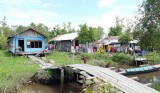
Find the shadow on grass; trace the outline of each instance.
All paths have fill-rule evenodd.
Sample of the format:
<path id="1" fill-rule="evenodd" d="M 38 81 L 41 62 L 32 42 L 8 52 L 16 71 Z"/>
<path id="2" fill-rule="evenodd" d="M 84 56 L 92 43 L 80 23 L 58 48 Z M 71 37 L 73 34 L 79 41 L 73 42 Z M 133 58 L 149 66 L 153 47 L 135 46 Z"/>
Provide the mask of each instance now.
<path id="1" fill-rule="evenodd" d="M 5 57 L 9 57 L 13 56 L 12 53 L 7 50 L 3 51 L 3 53 Z"/>

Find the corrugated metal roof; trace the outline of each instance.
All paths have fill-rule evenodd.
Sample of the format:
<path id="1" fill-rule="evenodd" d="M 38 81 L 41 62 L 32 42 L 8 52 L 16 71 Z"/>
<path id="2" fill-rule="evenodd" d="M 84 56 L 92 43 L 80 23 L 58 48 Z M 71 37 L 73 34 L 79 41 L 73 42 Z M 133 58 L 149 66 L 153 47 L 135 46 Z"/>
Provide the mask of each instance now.
<path id="1" fill-rule="evenodd" d="M 129 42 L 131 43 L 138 43 L 138 40 L 133 40 L 131 41 Z"/>
<path id="2" fill-rule="evenodd" d="M 54 39 L 53 41 L 60 41 L 67 40 L 71 40 L 71 41 L 77 38 L 78 37 L 78 33 L 76 32 L 72 33 L 66 34 L 59 36 L 59 37 Z"/>
<path id="3" fill-rule="evenodd" d="M 48 41 L 54 41 L 61 36 L 63 35 L 59 35 L 55 37 Z"/>

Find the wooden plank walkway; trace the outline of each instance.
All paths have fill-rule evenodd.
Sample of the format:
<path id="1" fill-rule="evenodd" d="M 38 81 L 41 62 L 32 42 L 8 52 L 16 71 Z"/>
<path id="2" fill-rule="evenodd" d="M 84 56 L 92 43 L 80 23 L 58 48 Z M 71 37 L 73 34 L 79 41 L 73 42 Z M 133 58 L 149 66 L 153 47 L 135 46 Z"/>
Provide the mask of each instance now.
<path id="1" fill-rule="evenodd" d="M 50 63 L 46 63 L 46 62 L 32 55 L 30 55 L 27 57 L 34 61 L 36 61 L 40 63 L 40 67 L 43 69 L 53 69 L 58 67 L 54 67 L 54 65 Z"/>
<path id="2" fill-rule="evenodd" d="M 160 92 L 159 92 L 154 89 L 144 85 L 138 82 L 128 78 L 113 71 L 107 68 L 97 67 L 98 66 L 93 66 L 86 64 L 75 64 L 73 65 L 68 65 L 68 67 L 76 68 L 80 70 L 86 71 L 86 72 L 91 74 L 96 77 L 105 81 L 106 82 L 110 82 L 112 86 L 116 87 L 117 88 L 126 93 L 160 93 Z"/>

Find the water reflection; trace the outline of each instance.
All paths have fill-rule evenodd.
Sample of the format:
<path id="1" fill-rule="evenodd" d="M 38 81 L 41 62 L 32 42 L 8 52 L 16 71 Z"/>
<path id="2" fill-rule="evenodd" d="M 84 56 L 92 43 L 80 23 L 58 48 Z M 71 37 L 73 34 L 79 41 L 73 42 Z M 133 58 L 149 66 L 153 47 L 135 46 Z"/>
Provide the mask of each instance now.
<path id="1" fill-rule="evenodd" d="M 60 85 L 54 85 L 50 86 L 38 84 L 33 84 L 31 85 L 30 85 L 26 87 L 27 93 L 60 93 Z M 81 93 L 82 91 L 82 86 L 78 84 L 74 83 L 67 83 L 69 84 L 64 84 L 63 89 L 63 93 Z"/>
<path id="2" fill-rule="evenodd" d="M 147 73 L 143 74 L 140 74 L 128 76 L 129 77 L 136 77 L 136 75 L 139 79 L 139 82 L 144 83 L 142 84 L 151 83 L 160 83 L 160 71 L 156 71 L 156 72 Z"/>

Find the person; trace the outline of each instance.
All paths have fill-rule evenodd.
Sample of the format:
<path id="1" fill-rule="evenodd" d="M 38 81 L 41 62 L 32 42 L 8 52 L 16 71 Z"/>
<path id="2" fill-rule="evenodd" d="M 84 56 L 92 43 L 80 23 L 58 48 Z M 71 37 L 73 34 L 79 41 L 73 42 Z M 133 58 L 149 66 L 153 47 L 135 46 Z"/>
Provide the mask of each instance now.
<path id="1" fill-rule="evenodd" d="M 22 51 L 22 47 L 19 46 L 18 49 L 18 51 Z"/>
<path id="2" fill-rule="evenodd" d="M 117 48 L 117 52 L 120 52 L 121 51 L 119 45 Z"/>
<path id="3" fill-rule="evenodd" d="M 108 51 L 109 53 L 111 49 L 111 45 L 108 45 L 107 49 Z"/>

